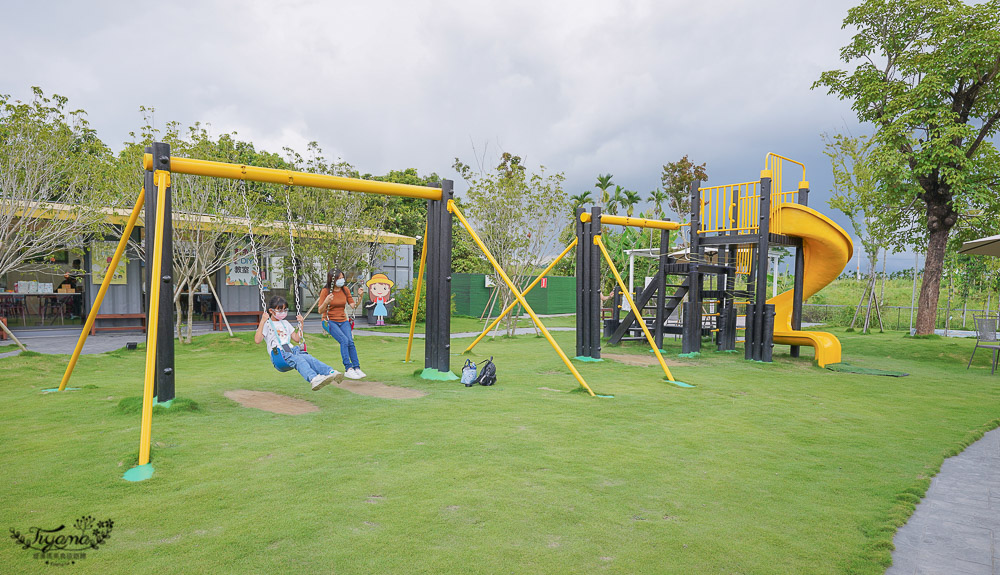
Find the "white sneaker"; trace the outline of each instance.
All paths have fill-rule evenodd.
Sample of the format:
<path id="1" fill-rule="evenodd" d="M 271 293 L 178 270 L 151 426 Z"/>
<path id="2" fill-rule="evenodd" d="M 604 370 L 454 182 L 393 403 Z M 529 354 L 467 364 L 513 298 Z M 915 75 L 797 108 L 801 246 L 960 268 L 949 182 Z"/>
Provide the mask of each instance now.
<path id="1" fill-rule="evenodd" d="M 336 370 L 332 370 L 331 374 L 328 377 L 332 378 L 332 380 L 339 384 L 343 381 L 344 377 L 344 373 L 342 373 Z"/>
<path id="2" fill-rule="evenodd" d="M 345 377 L 356 380 L 362 377 L 357 369 L 353 368 L 348 368 L 345 374 Z"/>
<path id="3" fill-rule="evenodd" d="M 358 378 L 363 378 L 367 376 L 360 368 L 354 368 L 354 370 L 358 376 Z"/>
<path id="4" fill-rule="evenodd" d="M 332 382 L 335 379 L 330 375 L 317 375 L 310 380 L 312 391 L 317 391 Z"/>

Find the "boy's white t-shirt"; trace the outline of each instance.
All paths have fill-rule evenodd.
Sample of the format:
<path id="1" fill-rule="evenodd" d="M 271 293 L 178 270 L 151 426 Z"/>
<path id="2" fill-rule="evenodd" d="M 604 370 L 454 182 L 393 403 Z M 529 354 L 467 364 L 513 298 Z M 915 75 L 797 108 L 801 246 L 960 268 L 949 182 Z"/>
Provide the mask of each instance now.
<path id="1" fill-rule="evenodd" d="M 293 329 L 290 323 L 286 320 L 277 320 L 269 319 L 265 324 L 262 333 L 267 343 L 267 347 L 269 351 L 275 348 L 283 348 L 284 345 L 292 346 L 291 337 Z"/>

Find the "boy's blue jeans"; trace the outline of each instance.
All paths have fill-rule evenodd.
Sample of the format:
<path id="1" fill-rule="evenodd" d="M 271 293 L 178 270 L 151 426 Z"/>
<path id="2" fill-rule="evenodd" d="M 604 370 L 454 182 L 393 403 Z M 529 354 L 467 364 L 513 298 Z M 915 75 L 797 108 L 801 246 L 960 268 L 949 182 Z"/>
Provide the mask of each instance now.
<path id="1" fill-rule="evenodd" d="M 300 347 L 294 345 L 291 352 L 281 351 L 282 355 L 288 365 L 293 366 L 308 383 L 317 375 L 326 375 L 331 374 L 334 370 L 329 366 L 312 356 L 306 352 L 302 351 Z"/>
<path id="2" fill-rule="evenodd" d="M 334 321 L 327 321 L 327 331 L 340 345 L 342 359 L 345 369 L 360 368 L 359 362 L 351 327 L 349 321 L 338 322 Z"/>

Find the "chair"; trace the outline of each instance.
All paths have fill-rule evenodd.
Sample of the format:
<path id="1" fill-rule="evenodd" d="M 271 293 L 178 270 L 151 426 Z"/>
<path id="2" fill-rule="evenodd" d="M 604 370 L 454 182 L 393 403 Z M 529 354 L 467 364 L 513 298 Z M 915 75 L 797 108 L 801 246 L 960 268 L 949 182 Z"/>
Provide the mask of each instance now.
<path id="1" fill-rule="evenodd" d="M 977 333 L 977 341 L 971 357 L 967 366 L 968 371 L 976 351 L 980 348 L 991 349 L 993 353 L 993 360 L 991 366 L 991 375 L 996 371 L 998 355 L 997 354 L 1000 349 L 1000 341 L 997 336 L 998 324 L 1000 321 L 997 316 L 974 316 L 974 321 Z"/>
<path id="2" fill-rule="evenodd" d="M 51 323 L 54 324 L 57 315 L 61 325 L 65 324 L 64 318 L 66 310 L 66 303 L 64 299 L 57 295 L 43 295 L 41 305 L 42 324 L 44 324 L 46 316 L 51 315 L 52 317 Z"/>
<path id="3" fill-rule="evenodd" d="M 27 313 L 25 298 L 24 296 L 7 296 L 0 297 L 0 316 L 11 318 L 17 317 L 21 317 L 21 325 L 27 325 L 26 317 Z"/>

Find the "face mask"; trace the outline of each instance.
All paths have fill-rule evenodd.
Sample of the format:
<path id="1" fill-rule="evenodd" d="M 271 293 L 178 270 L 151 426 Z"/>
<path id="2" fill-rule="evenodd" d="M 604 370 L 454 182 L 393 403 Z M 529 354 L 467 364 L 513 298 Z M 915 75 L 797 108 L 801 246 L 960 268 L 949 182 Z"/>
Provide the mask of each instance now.
<path id="1" fill-rule="evenodd" d="M 344 278 L 340 278 L 335 281 L 335 285 L 338 287 L 343 287 L 345 284 L 345 280 Z"/>
<path id="2" fill-rule="evenodd" d="M 275 312 L 274 316 L 276 320 L 281 321 L 285 319 L 287 315 L 287 310 L 282 310 L 284 311 L 275 311 Z"/>

